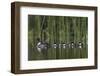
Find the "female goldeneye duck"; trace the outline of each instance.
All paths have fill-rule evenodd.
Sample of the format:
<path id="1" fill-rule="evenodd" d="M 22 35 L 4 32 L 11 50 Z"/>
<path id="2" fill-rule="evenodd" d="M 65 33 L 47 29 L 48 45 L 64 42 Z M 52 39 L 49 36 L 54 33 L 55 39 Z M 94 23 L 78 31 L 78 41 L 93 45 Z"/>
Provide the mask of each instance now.
<path id="1" fill-rule="evenodd" d="M 38 41 L 37 46 L 36 46 L 38 51 L 41 52 L 43 50 L 47 50 L 48 46 L 49 45 L 45 42 L 39 40 L 41 39 L 37 39 Z"/>

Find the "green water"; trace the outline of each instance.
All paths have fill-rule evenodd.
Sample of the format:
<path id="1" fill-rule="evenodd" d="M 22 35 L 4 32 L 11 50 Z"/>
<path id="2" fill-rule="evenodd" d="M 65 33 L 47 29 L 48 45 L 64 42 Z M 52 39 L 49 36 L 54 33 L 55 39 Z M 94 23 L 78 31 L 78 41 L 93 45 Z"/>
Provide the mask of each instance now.
<path id="1" fill-rule="evenodd" d="M 28 60 L 41 60 L 58 59 L 70 59 L 87 58 L 88 56 L 88 46 L 87 42 L 88 40 L 87 38 L 88 34 L 88 18 L 86 17 L 73 17 L 69 16 L 71 17 L 63 16 L 45 16 L 39 15 L 41 16 L 37 15 L 29 15 L 28 18 Z M 42 50 L 41 52 L 38 51 L 36 47 L 38 42 L 37 39 L 41 39 L 39 40 L 44 41 L 50 44 L 54 44 L 54 43 L 58 44 L 63 43 L 68 43 L 72 42 L 76 43 L 81 42 L 83 43 L 83 47 L 81 48 L 54 48 L 50 47 L 46 50 Z"/>

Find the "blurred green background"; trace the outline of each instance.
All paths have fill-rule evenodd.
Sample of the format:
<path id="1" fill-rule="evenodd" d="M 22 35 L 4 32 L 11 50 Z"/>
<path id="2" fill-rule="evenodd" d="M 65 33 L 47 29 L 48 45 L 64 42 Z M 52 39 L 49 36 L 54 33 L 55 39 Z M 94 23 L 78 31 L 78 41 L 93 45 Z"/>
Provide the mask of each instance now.
<path id="1" fill-rule="evenodd" d="M 88 35 L 88 18 L 86 17 L 81 17 L 65 16 L 51 16 L 35 15 L 28 15 L 28 60 L 41 60 L 58 59 L 70 59 L 87 58 L 88 56 L 88 43 L 87 45 L 88 37 L 87 39 Z M 83 43 L 83 47 L 81 48 L 48 48 L 47 50 L 43 50 L 40 52 L 38 51 L 36 47 L 38 42 L 37 40 L 38 38 L 42 41 L 45 41 L 50 44 L 58 43 L 56 44 L 63 43 L 68 43 L 72 42 L 76 43 L 81 42 Z"/>

